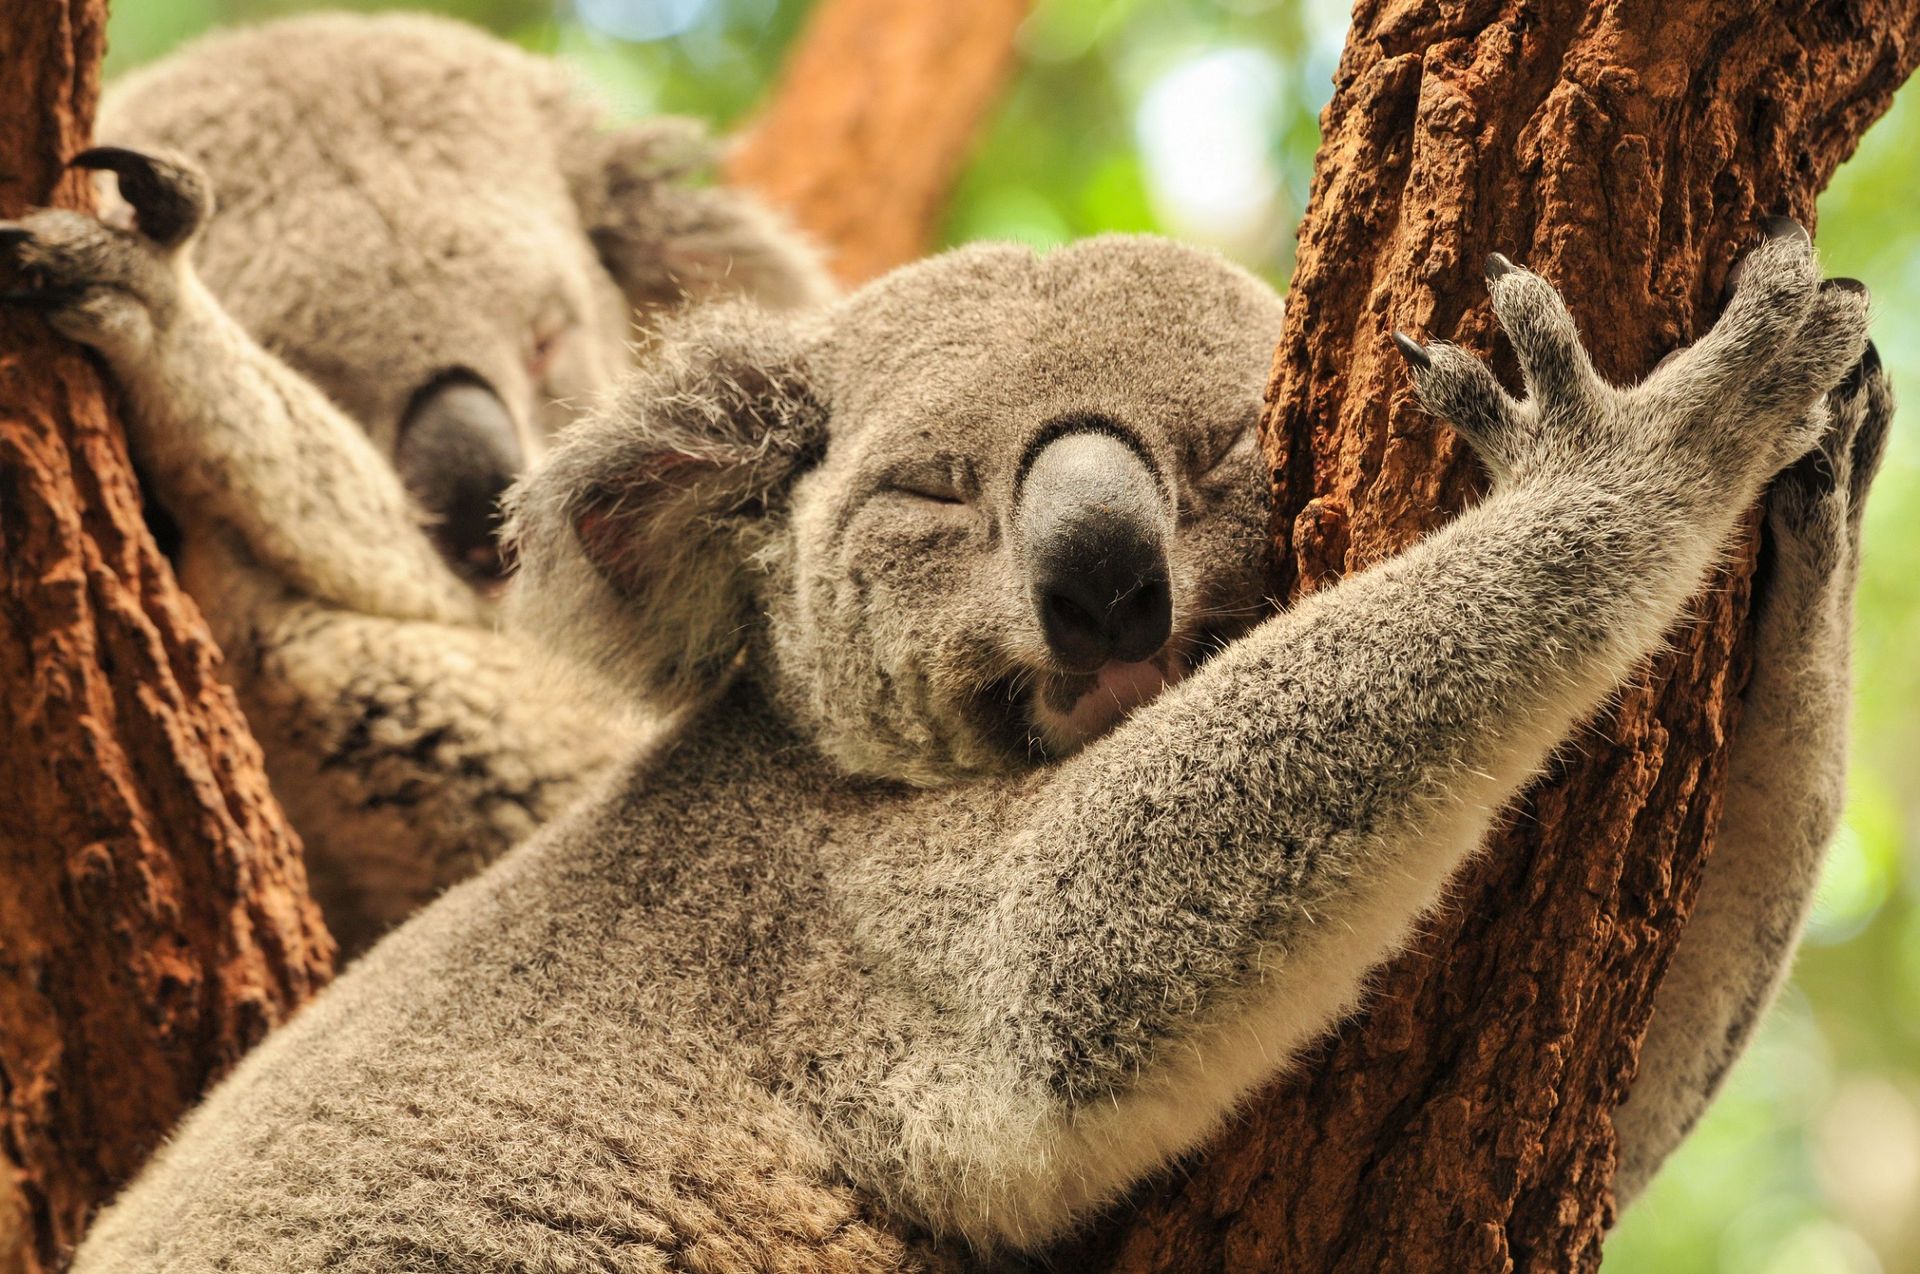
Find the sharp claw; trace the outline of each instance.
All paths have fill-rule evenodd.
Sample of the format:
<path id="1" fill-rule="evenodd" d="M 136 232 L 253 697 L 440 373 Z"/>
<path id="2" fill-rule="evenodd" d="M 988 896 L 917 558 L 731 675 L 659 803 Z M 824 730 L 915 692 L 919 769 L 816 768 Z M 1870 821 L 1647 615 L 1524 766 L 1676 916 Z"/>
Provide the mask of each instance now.
<path id="1" fill-rule="evenodd" d="M 140 152 L 126 148 L 113 146 L 97 146 L 79 152 L 68 160 L 68 166 L 92 170 L 107 170 L 123 175 L 130 169 L 146 172 L 151 170 L 152 162 L 148 157 Z"/>
<path id="2" fill-rule="evenodd" d="M 1780 239 L 1796 236 L 1810 243 L 1811 237 L 1802 225 L 1795 219 L 1785 216 L 1771 216 L 1764 219 L 1761 224 L 1766 236 L 1771 239 Z"/>
<path id="3" fill-rule="evenodd" d="M 1485 262 L 1485 277 L 1491 282 L 1518 269 L 1516 265 L 1502 254 L 1496 252 L 1489 254 Z"/>
<path id="4" fill-rule="evenodd" d="M 1431 367 L 1432 360 L 1425 348 L 1405 332 L 1396 330 L 1393 334 L 1393 341 L 1406 359 L 1415 366 L 1423 370 Z"/>
<path id="5" fill-rule="evenodd" d="M 1821 285 L 1823 289 L 1831 288 L 1845 291 L 1865 298 L 1869 296 L 1869 289 L 1864 283 L 1857 279 L 1846 277 L 1825 280 Z"/>

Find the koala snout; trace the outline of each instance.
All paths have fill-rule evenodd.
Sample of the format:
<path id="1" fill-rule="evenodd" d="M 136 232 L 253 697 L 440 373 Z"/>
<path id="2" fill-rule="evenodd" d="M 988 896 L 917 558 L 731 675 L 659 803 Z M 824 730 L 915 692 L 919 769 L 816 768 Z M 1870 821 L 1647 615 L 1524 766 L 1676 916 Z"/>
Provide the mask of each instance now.
<path id="1" fill-rule="evenodd" d="M 510 411 L 490 387 L 470 375 L 458 373 L 441 377 L 416 394 L 401 422 L 395 456 L 396 467 L 411 494 L 433 520 L 429 530 L 452 566 L 473 583 L 492 583 L 505 574 L 497 540 L 501 497 L 520 474 L 527 459 Z"/>
<path id="2" fill-rule="evenodd" d="M 1165 645 L 1172 628 L 1171 584 L 1167 548 L 1173 529 L 1172 510 L 1152 472 L 1134 448 L 1112 434 L 1089 429 L 1068 432 L 1046 443 L 1033 459 L 1021 487 L 1015 524 L 1030 583 L 1032 599 L 1051 654 L 1069 672 L 1091 672 L 1111 661 L 1132 663 L 1148 659 Z"/>

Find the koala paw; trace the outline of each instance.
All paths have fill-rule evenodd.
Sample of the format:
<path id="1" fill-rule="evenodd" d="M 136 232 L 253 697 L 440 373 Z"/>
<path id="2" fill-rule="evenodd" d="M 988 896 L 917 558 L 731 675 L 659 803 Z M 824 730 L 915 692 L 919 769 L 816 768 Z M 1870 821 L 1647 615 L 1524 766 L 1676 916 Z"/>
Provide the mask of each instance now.
<path id="1" fill-rule="evenodd" d="M 1493 309 L 1514 348 L 1529 391 L 1524 401 L 1509 396 L 1482 361 L 1452 344 L 1421 345 L 1401 333 L 1394 337 L 1409 360 L 1423 406 L 1453 423 L 1500 479 L 1598 461 L 1617 473 L 1621 464 L 1660 467 L 1661 486 L 1694 486 L 1724 497 L 1751 498 L 1766 479 L 1808 451 L 1827 424 L 1819 400 L 1860 357 L 1866 341 L 1866 291 L 1847 281 L 1820 282 L 1810 238 L 1796 222 L 1772 217 L 1763 243 L 1746 258 L 1732 302 L 1709 334 L 1630 389 L 1613 388 L 1596 375 L 1563 299 L 1546 281 L 1495 254 L 1486 266 Z"/>
<path id="2" fill-rule="evenodd" d="M 1811 426 L 1822 429 L 1817 445 L 1773 479 L 1766 498 L 1766 516 L 1771 533 L 1823 572 L 1834 570 L 1857 552 L 1860 524 L 1869 488 L 1883 456 L 1893 412 L 1892 386 L 1876 349 L 1870 342 L 1858 363 L 1812 412 Z"/>
<path id="3" fill-rule="evenodd" d="M 40 210 L 17 222 L 0 222 L 0 264 L 11 280 L 0 302 L 41 310 L 56 331 L 114 357 L 130 357 L 145 349 L 173 314 L 179 293 L 179 254 L 213 208 L 208 180 L 190 163 L 104 146 L 81 153 L 71 161 L 75 166 L 115 172 L 122 198 L 131 210 L 133 228 L 119 228 L 92 216 L 61 210 Z"/>

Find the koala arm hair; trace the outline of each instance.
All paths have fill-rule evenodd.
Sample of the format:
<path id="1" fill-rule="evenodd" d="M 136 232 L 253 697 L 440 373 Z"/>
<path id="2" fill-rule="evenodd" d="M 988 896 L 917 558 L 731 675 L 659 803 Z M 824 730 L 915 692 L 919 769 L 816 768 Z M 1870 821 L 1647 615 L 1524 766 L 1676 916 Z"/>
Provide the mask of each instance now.
<path id="1" fill-rule="evenodd" d="M 202 285 L 183 255 L 172 262 L 179 286 L 165 321 L 156 320 L 145 343 L 100 346 L 126 396 L 128 434 L 143 471 L 189 538 L 220 527 L 243 542 L 249 558 L 300 593 L 338 608 L 387 618 L 470 624 L 484 621 L 485 605 L 443 562 L 398 476 L 362 431 L 315 386 L 253 340 Z"/>
<path id="2" fill-rule="evenodd" d="M 1757 586 L 1754 666 L 1734 739 L 1723 819 L 1678 947 L 1657 992 L 1654 1013 L 1640 1051 L 1639 1077 L 1614 1120 L 1620 1148 L 1614 1195 L 1623 1207 L 1632 1201 L 1700 1118 L 1786 979 L 1827 848 L 1838 828 L 1845 795 L 1852 610 L 1864 499 L 1887 437 L 1893 403 L 1885 371 L 1870 357 L 1863 370 L 1827 398 L 1834 424 L 1821 450 L 1777 478 L 1765 501 L 1763 572 Z"/>
<path id="3" fill-rule="evenodd" d="M 585 671 L 512 634 L 476 625 L 366 615 L 313 599 L 253 562 L 231 532 L 188 541 L 179 569 L 208 617 L 249 721 L 262 742 L 273 786 L 305 840 L 311 883 L 343 952 L 352 956 L 453 884 L 474 874 L 562 811 L 660 728 L 623 694 L 608 693 Z"/>
<path id="4" fill-rule="evenodd" d="M 1681 522 L 1648 500 L 1567 484 L 1501 492 L 1404 555 L 1314 596 L 1238 642 L 1105 740 L 1063 763 L 974 870 L 989 883 L 968 922 L 923 913 L 899 896 L 853 907 L 866 945 L 924 964 L 931 944 L 946 986 L 927 988 L 978 1027 L 1030 1101 L 1022 1118 L 998 1118 L 991 1163 L 896 1162 L 875 1173 L 922 1197 L 956 1201 L 955 1214 L 929 1220 L 1026 1244 L 1202 1139 L 1242 1096 L 1354 1006 L 1370 970 L 1396 952 L 1500 809 L 1564 738 L 1651 651 L 1711 562 L 1727 525 L 1707 511 Z M 952 1097 L 951 1110 L 900 1112 L 903 1124 L 967 1122 L 982 1093 L 931 1084 L 926 1095 Z M 896 874 L 884 867 L 867 885 L 882 894 Z"/>

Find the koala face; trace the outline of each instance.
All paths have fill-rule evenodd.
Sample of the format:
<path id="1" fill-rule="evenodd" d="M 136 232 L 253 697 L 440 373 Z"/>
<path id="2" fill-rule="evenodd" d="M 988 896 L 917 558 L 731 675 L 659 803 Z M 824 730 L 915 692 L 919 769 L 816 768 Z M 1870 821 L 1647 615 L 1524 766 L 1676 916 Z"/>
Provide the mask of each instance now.
<path id="1" fill-rule="evenodd" d="M 1261 613 L 1268 538 L 1254 429 L 1283 307 L 1270 288 L 1214 256 L 1153 238 L 1101 238 L 1039 257 L 1021 247 L 975 246 L 892 273 L 806 325 L 741 311 L 683 330 L 670 339 L 665 369 L 637 381 L 599 422 L 577 433 L 515 501 L 524 573 L 514 611 L 557 643 L 664 698 L 687 697 L 747 650 L 747 666 L 781 708 L 848 771 L 928 784 L 1014 768 L 1078 748 L 1181 677 Z"/>
<path id="2" fill-rule="evenodd" d="M 824 275 L 769 217 L 734 194 L 689 188 L 682 179 L 706 157 L 695 129 L 677 120 L 608 131 L 560 67 L 458 23 L 412 15 L 372 17 L 319 15 L 208 38 L 117 85 L 103 114 L 102 134 L 127 145 L 167 147 L 199 163 L 211 177 L 219 209 L 195 245 L 195 268 L 224 306 L 258 341 L 322 388 L 391 458 L 427 513 L 451 563 L 479 584 L 498 579 L 497 499 L 515 477 L 542 459 L 549 436 L 617 378 L 642 321 L 700 291 L 729 287 L 799 305 L 825 297 Z"/>
<path id="3" fill-rule="evenodd" d="M 1280 319 L 1280 300 L 1258 281 L 1202 253 L 1148 239 L 1099 239 L 1042 257 L 1008 246 L 959 252 L 898 273 L 853 298 L 832 317 L 832 335 L 810 360 L 828 407 L 824 459 L 795 483 L 785 532 L 767 553 L 770 678 L 779 696 L 848 769 L 932 782 L 1063 754 L 1104 732 L 1252 622 L 1261 608 L 1267 538 L 1254 427 Z"/>

